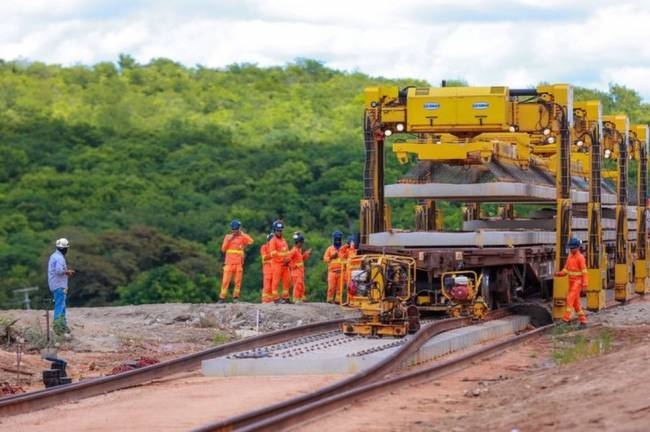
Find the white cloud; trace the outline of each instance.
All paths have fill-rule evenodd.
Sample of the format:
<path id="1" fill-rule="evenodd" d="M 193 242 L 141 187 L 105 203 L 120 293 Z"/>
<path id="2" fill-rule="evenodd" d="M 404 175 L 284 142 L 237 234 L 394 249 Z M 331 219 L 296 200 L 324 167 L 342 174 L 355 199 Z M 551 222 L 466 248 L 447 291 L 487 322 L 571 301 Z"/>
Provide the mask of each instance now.
<path id="1" fill-rule="evenodd" d="M 295 0 L 194 0 L 110 2 L 106 0 L 24 1 L 4 5 L 0 23 L 0 59 L 24 58 L 62 64 L 89 63 L 116 59 L 119 53 L 129 53 L 142 63 L 154 57 L 167 57 L 189 65 L 222 66 L 236 62 L 253 62 L 262 65 L 284 64 L 298 57 L 317 58 L 332 67 L 361 71 L 374 75 L 424 79 L 436 85 L 442 78 L 463 78 L 475 85 L 503 84 L 517 87 L 531 85 L 540 81 L 567 82 L 606 89 L 609 82 L 617 82 L 639 90 L 646 100 L 650 100 L 650 25 L 650 4 L 641 0 L 625 0 L 618 2 L 575 0 L 569 4 L 562 0 L 497 0 L 415 0 L 398 2 L 382 0 L 336 0 L 314 2 Z"/>

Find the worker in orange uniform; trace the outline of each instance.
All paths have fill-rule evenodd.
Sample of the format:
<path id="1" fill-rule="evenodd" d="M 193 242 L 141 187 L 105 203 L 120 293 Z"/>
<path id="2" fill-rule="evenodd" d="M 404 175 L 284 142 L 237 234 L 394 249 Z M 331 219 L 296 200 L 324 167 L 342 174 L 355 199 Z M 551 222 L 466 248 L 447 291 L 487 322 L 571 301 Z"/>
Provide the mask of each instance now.
<path id="1" fill-rule="evenodd" d="M 570 254 L 567 259 L 564 268 L 556 275 L 561 276 L 569 276 L 569 290 L 567 300 L 567 307 L 562 319 L 565 323 L 569 323 L 574 309 L 578 315 L 579 325 L 582 328 L 586 327 L 587 321 L 585 314 L 581 307 L 580 294 L 583 287 L 586 287 L 588 282 L 586 262 L 584 257 L 580 251 L 580 241 L 575 238 L 571 238 L 569 244 Z"/>
<path id="2" fill-rule="evenodd" d="M 269 243 L 269 249 L 272 259 L 272 280 L 271 287 L 273 300 L 276 304 L 280 302 L 278 291 L 280 281 L 282 281 L 283 287 L 282 298 L 281 303 L 290 303 L 289 296 L 290 275 L 289 268 L 289 249 L 286 241 L 283 237 L 283 232 L 284 226 L 282 221 L 275 221 L 272 226 L 273 232 L 273 236 Z"/>
<path id="3" fill-rule="evenodd" d="M 271 288 L 272 280 L 272 257 L 270 253 L 269 247 L 269 242 L 274 237 L 272 233 L 267 236 L 267 242 L 261 246 L 260 253 L 262 261 L 263 280 L 262 301 L 264 303 L 271 303 L 273 299 Z"/>
<path id="4" fill-rule="evenodd" d="M 327 303 L 334 303 L 337 291 L 341 285 L 342 281 L 341 279 L 344 273 L 344 264 L 347 258 L 347 246 L 342 244 L 342 240 L 343 234 L 339 231 L 335 231 L 332 235 L 333 243 L 326 250 L 323 259 L 328 265 L 328 276 Z"/>
<path id="5" fill-rule="evenodd" d="M 310 257 L 311 249 L 303 252 L 304 241 L 304 237 L 299 231 L 293 234 L 294 245 L 289 254 L 289 266 L 291 273 L 293 288 L 293 295 L 292 295 L 294 303 L 298 304 L 305 301 L 305 293 L 304 278 L 305 274 L 304 267 L 304 262 Z"/>
<path id="6" fill-rule="evenodd" d="M 347 248 L 347 260 L 345 270 L 345 285 L 349 291 L 350 288 L 351 272 L 351 266 L 350 260 L 357 256 L 357 251 L 354 236 L 347 236 L 346 244 Z"/>
<path id="7" fill-rule="evenodd" d="M 346 241 L 346 245 L 348 249 L 347 256 L 348 254 L 348 258 L 352 258 L 352 257 L 356 256 L 357 250 L 354 237 L 355 236 L 352 235 L 348 236 Z"/>
<path id="8" fill-rule="evenodd" d="M 219 303 L 225 303 L 231 279 L 234 275 L 234 284 L 233 301 L 237 302 L 239 298 L 243 274 L 244 256 L 244 250 L 246 246 L 253 244 L 253 239 L 249 236 L 241 231 L 241 223 L 237 220 L 233 220 L 230 225 L 231 230 L 231 234 L 226 235 L 222 244 L 221 250 L 225 255 L 225 263 L 223 271 L 223 277 L 220 295 Z"/>

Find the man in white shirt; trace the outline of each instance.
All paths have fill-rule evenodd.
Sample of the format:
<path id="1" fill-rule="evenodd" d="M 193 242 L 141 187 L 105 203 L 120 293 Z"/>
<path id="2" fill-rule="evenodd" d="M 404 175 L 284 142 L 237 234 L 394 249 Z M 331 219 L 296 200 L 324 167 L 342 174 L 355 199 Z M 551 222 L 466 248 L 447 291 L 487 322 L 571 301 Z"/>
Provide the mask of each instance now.
<path id="1" fill-rule="evenodd" d="M 67 239 L 63 238 L 56 240 L 56 251 L 50 255 L 48 266 L 48 284 L 54 298 L 55 303 L 53 321 L 53 327 L 56 333 L 60 334 L 69 332 L 66 319 L 66 297 L 68 289 L 68 277 L 74 274 L 73 270 L 68 269 L 65 257 L 70 245 Z"/>

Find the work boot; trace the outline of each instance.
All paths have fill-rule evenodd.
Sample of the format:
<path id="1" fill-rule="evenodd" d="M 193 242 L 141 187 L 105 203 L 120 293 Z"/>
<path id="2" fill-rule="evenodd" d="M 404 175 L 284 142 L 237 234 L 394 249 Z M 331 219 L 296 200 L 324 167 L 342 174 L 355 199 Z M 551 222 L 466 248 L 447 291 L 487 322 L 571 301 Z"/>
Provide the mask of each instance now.
<path id="1" fill-rule="evenodd" d="M 238 303 L 239 302 L 239 298 L 238 297 L 234 297 L 232 302 L 234 303 Z"/>
<path id="2" fill-rule="evenodd" d="M 225 299 L 221 298 L 220 298 L 217 303 L 220 304 L 222 304 L 226 303 Z"/>
<path id="3" fill-rule="evenodd" d="M 276 299 L 272 302 L 277 305 L 278 304 L 280 303 L 280 300 L 278 299 Z"/>
<path id="4" fill-rule="evenodd" d="M 587 323 L 582 322 L 578 324 L 578 329 L 581 330 L 587 329 Z"/>

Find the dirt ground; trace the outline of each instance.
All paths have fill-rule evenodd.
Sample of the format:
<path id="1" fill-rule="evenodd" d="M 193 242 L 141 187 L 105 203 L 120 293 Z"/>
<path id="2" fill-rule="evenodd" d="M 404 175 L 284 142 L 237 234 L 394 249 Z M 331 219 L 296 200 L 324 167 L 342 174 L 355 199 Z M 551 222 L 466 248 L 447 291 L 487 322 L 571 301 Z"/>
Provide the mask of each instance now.
<path id="1" fill-rule="evenodd" d="M 282 401 L 319 388 L 343 378 L 337 375 L 206 378 L 196 375 L 90 398 L 53 408 L 0 419 L 0 429 L 27 432 L 45 431 L 52 432 L 93 431 L 100 432 L 125 431 L 184 431 L 251 410 Z"/>
<path id="2" fill-rule="evenodd" d="M 345 410 L 328 414 L 325 418 L 304 426 L 299 430 L 389 431 L 473 431 L 647 431 L 650 427 L 650 394 L 645 384 L 650 381 L 650 302 L 644 302 L 625 306 L 591 317 L 594 327 L 583 332 L 570 331 L 535 340 L 474 364 L 468 368 L 435 381 L 405 388 L 380 397 L 360 402 Z"/>
<path id="3" fill-rule="evenodd" d="M 92 308 L 69 308 L 67 314 L 72 333 L 70 340 L 59 336 L 47 344 L 46 339 L 45 311 L 0 310 L 0 323 L 17 321 L 11 328 L 13 343 L 7 343 L 5 332 L 0 328 L 0 383 L 18 384 L 26 390 L 42 388 L 41 373 L 50 364 L 40 358 L 44 353 L 53 352 L 68 362 L 68 374 L 75 380 L 104 375 L 120 364 L 143 356 L 164 360 L 205 349 L 225 342 L 257 334 L 257 330 L 264 332 L 325 320 L 338 318 L 351 314 L 338 306 L 320 303 L 289 305 L 239 303 L 235 304 L 174 304 Z M 18 374 L 5 370 L 17 368 L 16 337 L 23 337 L 25 341 L 25 352 L 22 356 L 20 369 L 32 375 Z"/>
<path id="4" fill-rule="evenodd" d="M 465 369 L 432 382 L 411 386 L 368 400 L 360 401 L 347 409 L 328 414 L 314 422 L 303 426 L 299 430 L 386 431 L 564 431 L 646 431 L 650 422 L 650 399 L 645 383 L 650 382 L 650 300 L 632 304 L 590 316 L 591 328 L 583 332 L 568 328 L 509 349 L 505 352 L 477 362 Z M 0 420 L 0 429 L 34 431 L 45 428 L 49 431 L 96 430 L 183 430 L 260 407 L 310 391 L 341 378 L 333 375 L 303 376 L 206 378 L 195 374 L 84 400 L 54 408 Z M 192 327 L 187 320 L 161 326 L 179 326 L 177 333 L 183 333 L 183 326 Z M 75 353 L 79 355 L 95 355 L 98 361 L 102 359 L 101 353 Z M 173 343 L 182 343 L 186 340 L 179 334 Z M 173 319 L 173 313 L 162 319 Z M 76 418 L 73 426 L 69 418 Z"/>

